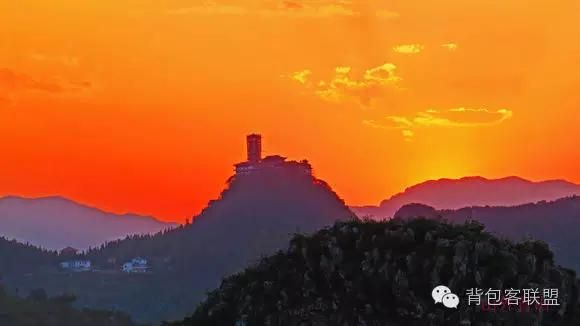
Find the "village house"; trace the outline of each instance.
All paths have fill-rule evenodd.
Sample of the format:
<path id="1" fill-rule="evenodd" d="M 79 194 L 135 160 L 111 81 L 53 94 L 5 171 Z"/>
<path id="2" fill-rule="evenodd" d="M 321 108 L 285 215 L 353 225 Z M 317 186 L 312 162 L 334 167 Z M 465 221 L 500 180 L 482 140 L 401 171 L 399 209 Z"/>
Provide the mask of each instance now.
<path id="1" fill-rule="evenodd" d="M 92 266 L 91 261 L 87 260 L 71 260 L 69 261 L 65 261 L 60 263 L 59 265 L 61 269 L 74 272 L 79 272 L 90 271 Z"/>
<path id="2" fill-rule="evenodd" d="M 131 261 L 124 263 L 122 267 L 122 271 L 126 273 L 143 273 L 148 271 L 149 270 L 148 261 L 145 259 L 140 257 L 136 257 L 131 260 Z"/>
<path id="3" fill-rule="evenodd" d="M 78 250 L 78 249 L 69 246 L 64 248 L 60 251 L 60 255 L 63 256 L 74 256 L 77 254 Z"/>

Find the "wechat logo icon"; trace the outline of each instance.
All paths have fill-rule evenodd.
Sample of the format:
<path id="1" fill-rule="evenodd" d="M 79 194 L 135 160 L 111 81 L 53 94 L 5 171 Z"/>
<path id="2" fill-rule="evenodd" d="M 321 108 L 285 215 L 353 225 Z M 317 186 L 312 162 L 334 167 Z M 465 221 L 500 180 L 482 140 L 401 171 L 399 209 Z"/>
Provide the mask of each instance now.
<path id="1" fill-rule="evenodd" d="M 439 285 L 432 290 L 432 297 L 435 303 L 439 303 L 443 304 L 447 308 L 454 308 L 456 309 L 459 303 L 459 298 L 456 294 L 452 293 L 450 289 L 447 286 Z"/>

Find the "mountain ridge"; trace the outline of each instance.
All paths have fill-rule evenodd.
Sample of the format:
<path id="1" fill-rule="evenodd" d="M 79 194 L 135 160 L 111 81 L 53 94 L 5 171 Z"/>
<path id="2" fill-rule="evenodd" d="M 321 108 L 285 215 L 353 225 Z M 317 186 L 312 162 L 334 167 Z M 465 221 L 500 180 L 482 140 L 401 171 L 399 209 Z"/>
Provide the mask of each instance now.
<path id="1" fill-rule="evenodd" d="M 352 210 L 360 217 L 370 216 L 377 218 L 389 218 L 402 206 L 412 203 L 422 203 L 440 209 L 457 209 L 472 206 L 516 206 L 522 204 L 544 200 L 553 200 L 572 195 L 580 195 L 580 185 L 561 179 L 557 179 L 537 181 L 531 181 L 518 176 L 511 176 L 494 179 L 477 176 L 470 176 L 457 179 L 444 178 L 435 180 L 428 180 L 406 188 L 402 191 L 380 202 L 378 206 L 369 205 L 363 206 L 351 206 Z"/>
<path id="2" fill-rule="evenodd" d="M 0 201 L 5 200 L 14 200 L 37 201 L 48 201 L 53 200 L 62 201 L 66 203 L 70 203 L 76 205 L 91 209 L 107 214 L 118 217 L 136 217 L 145 219 L 149 219 L 156 222 L 172 224 L 178 224 L 171 222 L 163 221 L 152 215 L 146 215 L 130 211 L 120 212 L 115 212 L 104 209 L 94 205 L 82 202 L 69 198 L 65 196 L 57 195 L 35 196 L 9 195 L 0 196 Z"/>
<path id="3" fill-rule="evenodd" d="M 578 260 L 580 253 L 580 246 L 576 240 L 577 236 L 576 231 L 580 226 L 580 196 L 570 196 L 551 201 L 541 201 L 534 203 L 528 203 L 515 206 L 474 206 L 457 209 L 448 209 L 438 210 L 428 205 L 415 203 L 403 206 L 395 213 L 394 218 L 404 219 L 415 217 L 436 218 L 440 217 L 454 223 L 461 223 L 472 220 L 476 220 L 485 225 L 487 229 L 499 236 L 506 237 L 513 240 L 519 240 L 531 237 L 541 240 L 549 244 L 556 256 L 557 262 L 580 271 L 580 264 Z"/>
<path id="4" fill-rule="evenodd" d="M 0 236 L 11 239 L 15 239 L 21 242 L 30 243 L 43 248 L 54 250 L 59 250 L 68 246 L 83 250 L 91 247 L 98 246 L 108 241 L 119 239 L 131 234 L 156 233 L 165 229 L 175 227 L 174 223 L 163 222 L 151 216 L 146 216 L 130 213 L 117 214 L 92 206 L 80 203 L 63 196 L 56 196 L 28 197 L 13 195 L 0 197 Z M 63 226 L 67 226 L 66 237 L 63 231 Z"/>

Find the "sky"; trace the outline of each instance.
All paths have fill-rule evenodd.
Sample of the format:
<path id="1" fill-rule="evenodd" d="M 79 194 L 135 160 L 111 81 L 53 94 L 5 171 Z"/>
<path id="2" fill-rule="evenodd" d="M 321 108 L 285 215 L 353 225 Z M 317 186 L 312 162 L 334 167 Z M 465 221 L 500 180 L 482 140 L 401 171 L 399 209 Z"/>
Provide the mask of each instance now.
<path id="1" fill-rule="evenodd" d="M 375 204 L 409 186 L 430 179 L 479 175 L 492 178 L 516 175 L 533 180 L 564 179 L 580 184 L 580 75 L 579 60 L 580 2 L 573 0 L 439 0 L 350 1 L 346 0 L 212 0 L 111 0 L 89 1 L 67 0 L 0 1 L 0 175 L 0 194 L 33 197 L 59 195 L 113 212 L 132 212 L 180 222 L 198 213 L 212 199 L 217 197 L 233 173 L 232 164 L 245 160 L 245 134 L 256 132 L 263 134 L 265 154 L 281 154 L 293 159 L 309 159 L 317 176 L 328 182 L 349 205 Z"/>

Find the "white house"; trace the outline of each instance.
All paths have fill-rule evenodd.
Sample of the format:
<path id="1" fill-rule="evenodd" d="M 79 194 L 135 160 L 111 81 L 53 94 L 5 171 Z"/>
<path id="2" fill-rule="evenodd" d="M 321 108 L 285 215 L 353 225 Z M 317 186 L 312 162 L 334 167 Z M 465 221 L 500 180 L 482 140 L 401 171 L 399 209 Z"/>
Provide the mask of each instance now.
<path id="1" fill-rule="evenodd" d="M 62 269 L 71 271 L 76 272 L 80 272 L 87 271 L 91 270 L 91 265 L 92 267 L 91 261 L 87 260 L 72 260 L 68 261 L 65 261 L 60 263 L 59 265 Z"/>
<path id="2" fill-rule="evenodd" d="M 140 257 L 136 257 L 131 260 L 131 261 L 124 263 L 122 267 L 122 271 L 128 273 L 140 273 L 147 272 L 149 268 L 148 263 L 149 262 L 145 259 Z"/>

